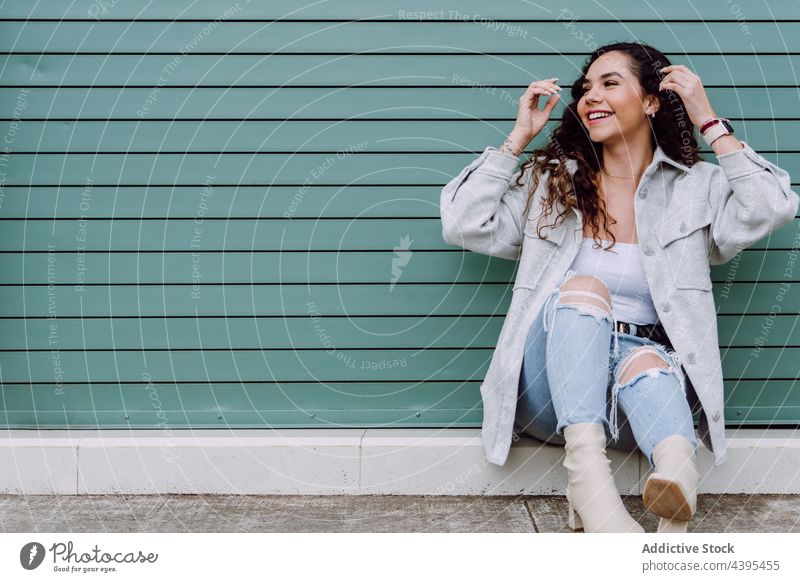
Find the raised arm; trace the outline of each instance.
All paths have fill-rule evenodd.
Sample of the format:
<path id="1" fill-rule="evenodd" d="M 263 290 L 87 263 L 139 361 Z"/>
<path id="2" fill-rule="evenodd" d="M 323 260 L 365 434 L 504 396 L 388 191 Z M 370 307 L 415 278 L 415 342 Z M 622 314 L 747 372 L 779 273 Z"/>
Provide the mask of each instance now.
<path id="1" fill-rule="evenodd" d="M 519 260 L 523 234 L 522 230 L 523 210 L 528 191 L 530 172 L 526 172 L 526 179 L 522 180 L 522 187 L 515 184 L 521 172 L 518 157 L 488 145 L 483 153 L 446 184 L 441 192 L 440 209 L 443 239 L 449 244 L 482 254 L 514 260 Z"/>
<path id="2" fill-rule="evenodd" d="M 531 179 L 531 169 L 525 172 L 520 185 L 516 183 L 521 174 L 519 155 L 545 126 L 559 97 L 558 93 L 561 89 L 555 82 L 556 78 L 531 82 L 519 100 L 517 118 L 513 129 L 500 148 L 488 146 L 481 155 L 467 166 L 442 189 L 440 205 L 443 238 L 449 244 L 479 253 L 514 260 L 520 259 L 523 235 L 523 213 Z M 538 108 L 540 96 L 548 96 L 542 110 Z M 528 212 L 532 211 L 538 197 L 534 197 Z M 539 188 L 543 188 L 544 180 L 540 180 Z"/>
<path id="3" fill-rule="evenodd" d="M 711 147 L 717 156 L 718 166 L 714 170 L 709 183 L 709 199 L 713 212 L 709 235 L 709 265 L 725 264 L 742 250 L 749 247 L 793 220 L 800 198 L 791 188 L 788 173 L 760 156 L 744 141 L 740 141 L 731 133 L 711 140 Z M 718 118 L 710 102 L 700 77 L 685 65 L 676 64 L 663 67 L 659 72 L 666 72 L 659 85 L 660 90 L 673 91 L 679 95 L 693 124 L 700 130 L 709 121 Z"/>
<path id="4" fill-rule="evenodd" d="M 714 265 L 726 263 L 742 250 L 749 247 L 792 221 L 797 212 L 800 198 L 791 188 L 791 182 L 789 174 L 754 151 L 747 143 L 742 141 L 743 148 L 718 155 L 719 170 L 715 171 L 710 184 L 710 201 L 715 214 L 710 227 L 710 247 L 709 264 Z"/>

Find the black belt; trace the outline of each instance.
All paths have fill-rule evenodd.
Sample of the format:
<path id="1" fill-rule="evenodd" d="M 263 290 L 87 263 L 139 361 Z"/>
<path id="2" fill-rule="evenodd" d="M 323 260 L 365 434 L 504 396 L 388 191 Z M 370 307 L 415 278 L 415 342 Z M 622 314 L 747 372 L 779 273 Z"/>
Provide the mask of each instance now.
<path id="1" fill-rule="evenodd" d="M 617 331 L 619 332 L 637 336 L 652 340 L 668 347 L 671 349 L 672 347 L 668 337 L 661 323 L 657 322 L 653 324 L 633 324 L 622 321 L 617 321 Z"/>

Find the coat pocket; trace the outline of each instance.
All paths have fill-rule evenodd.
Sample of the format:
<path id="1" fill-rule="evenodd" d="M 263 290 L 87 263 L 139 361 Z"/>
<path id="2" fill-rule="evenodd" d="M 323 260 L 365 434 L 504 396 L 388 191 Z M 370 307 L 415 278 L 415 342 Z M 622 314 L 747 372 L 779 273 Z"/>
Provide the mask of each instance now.
<path id="1" fill-rule="evenodd" d="M 707 201 L 695 199 L 673 204 L 660 233 L 660 241 L 665 262 L 664 268 L 668 269 L 675 288 L 711 291 L 712 287 L 708 254 L 709 232 L 713 217 L 711 208 Z"/>

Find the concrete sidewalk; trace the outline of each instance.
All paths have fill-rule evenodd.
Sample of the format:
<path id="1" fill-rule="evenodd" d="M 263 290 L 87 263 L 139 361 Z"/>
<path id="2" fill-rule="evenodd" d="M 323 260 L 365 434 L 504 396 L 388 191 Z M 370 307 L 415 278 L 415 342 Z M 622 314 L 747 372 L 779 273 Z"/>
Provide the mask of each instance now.
<path id="1" fill-rule="evenodd" d="M 564 496 L 380 496 L 208 495 L 0 495 L 0 531 L 7 533 L 32 532 L 60 533 L 73 532 L 446 532 L 483 532 L 542 533 L 567 532 L 567 502 Z M 689 533 L 754 532 L 800 533 L 800 495 L 705 494 L 699 496 L 697 512 L 689 527 Z M 641 496 L 624 497 L 626 507 L 648 532 L 656 532 L 658 518 L 643 510 Z"/>

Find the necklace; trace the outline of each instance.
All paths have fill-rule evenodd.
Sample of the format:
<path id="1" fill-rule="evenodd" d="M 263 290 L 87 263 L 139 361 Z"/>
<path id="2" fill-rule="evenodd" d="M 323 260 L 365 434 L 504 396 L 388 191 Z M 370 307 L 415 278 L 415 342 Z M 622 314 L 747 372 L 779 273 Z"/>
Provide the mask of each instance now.
<path id="1" fill-rule="evenodd" d="M 640 176 L 644 174 L 642 173 L 631 176 L 623 176 L 625 177 L 619 176 L 615 176 L 608 173 L 601 167 L 601 172 L 602 172 L 608 176 L 611 177 L 623 179 L 634 179 Z"/>

